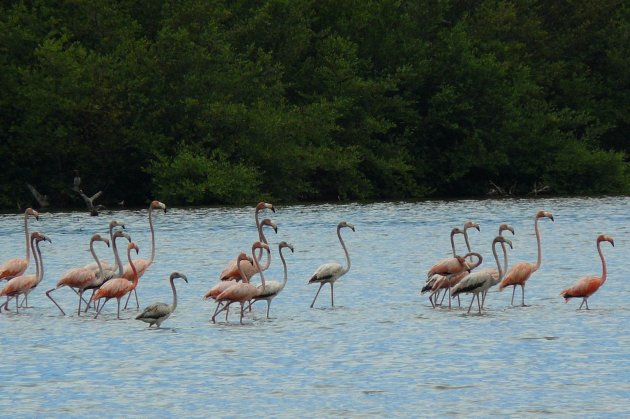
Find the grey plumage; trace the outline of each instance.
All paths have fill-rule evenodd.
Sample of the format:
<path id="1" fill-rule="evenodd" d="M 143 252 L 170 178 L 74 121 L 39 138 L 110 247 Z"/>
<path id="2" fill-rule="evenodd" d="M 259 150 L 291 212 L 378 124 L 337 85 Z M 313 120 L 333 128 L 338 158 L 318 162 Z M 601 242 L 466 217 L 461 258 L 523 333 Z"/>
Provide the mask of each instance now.
<path id="1" fill-rule="evenodd" d="M 148 323 L 150 327 L 155 324 L 159 327 L 175 310 L 177 306 L 177 296 L 174 281 L 175 278 L 182 278 L 188 283 L 187 277 L 184 275 L 174 271 L 170 276 L 170 282 L 173 294 L 173 304 L 169 305 L 161 302 L 155 303 L 145 308 L 143 312 L 136 317 L 136 319 Z"/>

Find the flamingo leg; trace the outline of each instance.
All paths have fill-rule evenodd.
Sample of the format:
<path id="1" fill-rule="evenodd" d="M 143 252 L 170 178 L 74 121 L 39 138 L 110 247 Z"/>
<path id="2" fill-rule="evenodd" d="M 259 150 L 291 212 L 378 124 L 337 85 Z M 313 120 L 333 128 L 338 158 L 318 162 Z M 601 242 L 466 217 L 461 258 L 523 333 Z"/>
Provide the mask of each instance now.
<path id="1" fill-rule="evenodd" d="M 120 320 L 120 298 L 117 298 L 118 307 L 117 310 L 117 319 Z"/>
<path id="2" fill-rule="evenodd" d="M 451 308 L 451 301 L 452 297 L 451 292 L 451 288 L 449 285 L 448 290 L 449 299 L 448 297 L 449 304 L 448 306 L 450 310 Z M 446 292 L 445 293 L 446 295 Z"/>
<path id="3" fill-rule="evenodd" d="M 269 317 L 270 307 L 271 299 L 267 299 L 267 319 L 271 318 Z"/>
<path id="4" fill-rule="evenodd" d="M 137 292 L 135 288 L 134 287 L 133 293 L 134 293 L 137 305 L 137 309 L 139 309 L 139 303 L 137 295 Z M 124 309 L 127 309 L 128 303 L 131 296 L 131 293 L 129 293 L 125 304 Z"/>
<path id="5" fill-rule="evenodd" d="M 444 289 L 444 291 L 442 297 L 442 298 L 439 305 L 441 306 L 443 303 L 443 301 L 447 294 L 447 290 Z M 438 296 L 440 291 L 438 288 Z"/>
<path id="6" fill-rule="evenodd" d="M 319 289 L 318 290 L 310 307 L 311 308 L 313 308 L 313 306 L 320 292 L 322 287 L 323 287 L 324 283 L 322 282 L 320 285 Z"/>
<path id="7" fill-rule="evenodd" d="M 331 307 L 334 307 L 334 283 L 332 282 L 330 282 L 331 294 Z"/>
<path id="8" fill-rule="evenodd" d="M 479 296 L 478 294 L 475 294 L 477 298 L 479 313 L 480 315 L 481 313 L 481 306 Z"/>
<path id="9" fill-rule="evenodd" d="M 56 288 L 55 288 L 48 290 L 46 293 L 47 297 L 57 306 L 64 316 L 65 314 L 64 310 L 59 306 L 59 305 L 52 297 L 51 295 L 50 295 L 52 291 L 56 290 Z"/>
<path id="10" fill-rule="evenodd" d="M 17 296 L 15 296 L 16 306 L 16 313 L 19 313 L 19 307 L 18 305 L 19 295 Z"/>
<path id="11" fill-rule="evenodd" d="M 98 309 L 96 314 L 94 318 L 95 319 L 97 318 L 101 311 L 102 310 L 109 299 L 106 299 L 104 303 L 102 304 L 104 305 L 100 305 L 100 301 L 98 301 L 100 308 Z"/>
<path id="12" fill-rule="evenodd" d="M 486 295 L 488 291 L 487 290 L 482 293 L 482 300 L 481 305 L 482 309 L 484 307 Z"/>
<path id="13" fill-rule="evenodd" d="M 473 299 L 472 297 L 471 302 L 467 313 L 470 313 L 471 308 L 473 303 L 475 299 L 475 294 L 473 294 Z"/>
<path id="14" fill-rule="evenodd" d="M 511 305 L 514 305 L 513 300 L 514 302 L 514 297 L 516 286 L 515 284 L 513 287 L 513 292 L 511 301 Z"/>
<path id="15" fill-rule="evenodd" d="M 523 308 L 525 306 L 524 299 L 524 284 L 521 284 L 522 292 L 522 304 Z"/>

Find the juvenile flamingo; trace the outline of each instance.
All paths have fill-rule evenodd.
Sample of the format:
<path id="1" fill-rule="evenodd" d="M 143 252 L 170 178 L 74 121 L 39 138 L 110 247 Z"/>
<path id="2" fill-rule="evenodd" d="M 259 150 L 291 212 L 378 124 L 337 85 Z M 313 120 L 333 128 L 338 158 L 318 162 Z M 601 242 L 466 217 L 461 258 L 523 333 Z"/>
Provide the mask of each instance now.
<path id="1" fill-rule="evenodd" d="M 346 227 L 351 229 L 354 233 L 355 229 L 354 225 L 345 221 L 341 221 L 337 226 L 337 234 L 340 242 L 345 254 L 347 263 L 347 267 L 345 269 L 341 264 L 334 262 L 324 264 L 318 267 L 309 280 L 308 284 L 315 283 L 320 283 L 320 286 L 316 294 L 310 307 L 312 308 L 324 284 L 329 283 L 331 290 L 331 306 L 334 307 L 334 292 L 333 288 L 334 284 L 338 279 L 349 271 L 351 267 L 351 262 L 349 254 L 341 235 L 341 229 Z"/>
<path id="2" fill-rule="evenodd" d="M 99 234 L 94 234 L 90 241 L 90 251 L 99 270 L 98 275 L 92 269 L 84 267 L 74 268 L 64 273 L 57 283 L 55 287 L 46 292 L 47 297 L 57 306 L 63 315 L 65 315 L 64 311 L 60 306 L 53 298 L 51 294 L 54 291 L 65 286 L 78 289 L 79 298 L 78 311 L 79 316 L 81 312 L 81 302 L 83 299 L 83 292 L 89 287 L 101 282 L 100 280 L 103 276 L 103 269 L 100 261 L 94 249 L 94 241 L 103 241 L 109 248 L 110 244 L 108 239 L 104 238 Z"/>
<path id="3" fill-rule="evenodd" d="M 18 296 L 21 295 L 27 296 L 42 281 L 44 274 L 44 269 L 43 262 L 39 245 L 40 241 L 48 241 L 52 243 L 50 239 L 44 234 L 37 232 L 33 232 L 31 235 L 31 240 L 30 245 L 36 265 L 36 273 L 29 275 L 21 275 L 10 279 L 2 290 L 0 290 L 0 297 L 5 296 L 8 298 L 3 305 L 7 311 L 8 309 L 8 304 L 11 298 L 15 298 L 16 302 L 16 313 L 19 312 L 18 305 Z"/>
<path id="4" fill-rule="evenodd" d="M 605 241 L 609 242 L 614 248 L 614 241 L 612 237 L 608 235 L 602 234 L 597 237 L 597 248 L 602 264 L 602 273 L 601 277 L 595 276 L 596 275 L 584 277 L 578 280 L 574 285 L 563 290 L 560 295 L 565 298 L 565 302 L 568 302 L 572 298 L 582 298 L 582 303 L 578 309 L 579 311 L 585 303 L 586 306 L 586 310 L 589 310 L 587 299 L 592 295 L 605 283 L 607 275 L 607 266 L 601 247 L 601 243 Z"/>
<path id="5" fill-rule="evenodd" d="M 550 212 L 541 210 L 536 213 L 534 226 L 537 240 L 537 263 L 520 262 L 515 264 L 505 275 L 505 276 L 499 285 L 499 292 L 508 286 L 514 286 L 511 303 L 513 306 L 513 303 L 515 290 L 517 285 L 520 285 L 522 290 L 522 306 L 525 306 L 524 297 L 524 288 L 526 283 L 530 276 L 540 268 L 542 259 L 541 238 L 538 225 L 538 220 L 541 218 L 548 218 L 552 221 L 554 221 L 553 214 Z"/>
<path id="6" fill-rule="evenodd" d="M 276 281 L 271 281 L 267 280 L 264 287 L 264 292 L 261 285 L 258 287 L 261 291 L 259 295 L 254 298 L 250 305 L 258 301 L 263 300 L 267 300 L 267 318 L 269 318 L 269 313 L 271 301 L 284 289 L 288 280 L 288 271 L 286 262 L 282 252 L 282 248 L 289 248 L 292 253 L 294 252 L 294 247 L 285 241 L 283 241 L 278 244 L 279 253 L 283 266 L 284 276 L 282 282 Z"/>
<path id="7" fill-rule="evenodd" d="M 473 295 L 468 311 L 469 314 L 476 297 L 480 314 L 483 307 L 483 303 L 480 303 L 479 294 L 483 294 L 487 290 L 501 281 L 504 271 L 501 266 L 496 249 L 496 244 L 499 243 L 503 244 L 506 243 L 512 248 L 512 242 L 502 236 L 498 236 L 493 240 L 492 247 L 492 251 L 497 265 L 497 269 L 488 268 L 476 272 L 472 272 L 464 278 L 456 285 L 452 289 L 452 297 L 458 296 L 461 293 L 472 293 Z"/>
<path id="8" fill-rule="evenodd" d="M 262 288 L 259 288 L 248 282 L 238 282 L 221 293 L 216 299 L 218 304 L 212 319 L 215 323 L 215 317 L 222 311 L 228 309 L 230 305 L 236 302 L 240 303 L 240 323 L 243 324 L 244 304 L 260 294 L 265 292 L 265 281 L 263 272 L 260 269 L 258 259 L 257 257 L 253 257 L 254 262 L 257 266 L 261 279 Z M 267 244 L 256 241 L 252 247 L 252 253 L 254 256 L 258 249 L 264 249 L 269 251 L 269 247 Z M 246 260 L 247 256 L 242 252 L 237 259 L 237 265 L 241 267 L 240 260 Z M 224 302 L 224 306 L 219 309 L 219 303 Z"/>
<path id="9" fill-rule="evenodd" d="M 514 236 L 514 228 L 510 225 L 504 223 L 499 226 L 498 236 L 502 236 L 504 231 L 510 231 Z M 505 242 L 501 242 L 504 258 L 503 273 L 507 272 L 508 268 L 508 262 L 507 251 L 506 247 Z M 482 293 L 481 307 L 483 307 L 488 290 L 487 290 Z"/>
<path id="10" fill-rule="evenodd" d="M 177 306 L 177 295 L 174 283 L 174 279 L 181 278 L 188 284 L 188 281 L 186 276 L 177 272 L 173 272 L 170 276 L 170 283 L 173 295 L 173 303 L 170 305 L 161 302 L 155 303 L 145 308 L 143 312 L 136 316 L 136 319 L 148 323 L 150 327 L 155 324 L 159 327 L 175 310 Z"/>
<path id="11" fill-rule="evenodd" d="M 27 208 L 24 214 L 24 225 L 26 249 L 26 258 L 13 258 L 6 261 L 0 266 L 0 280 L 8 280 L 14 277 L 23 275 L 29 265 L 31 248 L 30 243 L 30 239 L 28 225 L 28 216 L 34 217 L 37 220 L 39 220 L 39 213 L 31 208 Z"/>
<path id="12" fill-rule="evenodd" d="M 108 301 L 113 298 L 116 298 L 118 303 L 117 319 L 120 319 L 120 300 L 126 295 L 132 292 L 137 286 L 139 278 L 135 266 L 135 261 L 132 261 L 131 256 L 131 249 L 135 250 L 138 254 L 138 246 L 132 242 L 128 244 L 127 251 L 128 262 L 131 267 L 133 276 L 133 280 L 131 283 L 126 277 L 119 277 L 111 279 L 101 286 L 92 297 L 90 301 L 97 301 L 98 299 L 105 298 L 105 301 L 97 312 L 94 318 L 96 319 Z"/>
<path id="13" fill-rule="evenodd" d="M 146 271 L 153 262 L 155 255 L 155 235 L 152 217 L 152 213 L 154 209 L 162 209 L 166 214 L 166 205 L 159 201 L 155 200 L 151 202 L 148 211 L 148 217 L 151 236 L 151 254 L 149 259 L 139 259 L 134 261 L 137 272 L 138 278 L 142 277 Z M 134 276 L 129 262 L 124 268 L 123 277 L 129 279 L 127 280 L 132 281 Z M 134 287 L 133 291 L 137 305 L 137 309 L 140 308 L 136 290 Z M 131 295 L 130 292 L 125 303 L 124 309 L 126 309 Z"/>

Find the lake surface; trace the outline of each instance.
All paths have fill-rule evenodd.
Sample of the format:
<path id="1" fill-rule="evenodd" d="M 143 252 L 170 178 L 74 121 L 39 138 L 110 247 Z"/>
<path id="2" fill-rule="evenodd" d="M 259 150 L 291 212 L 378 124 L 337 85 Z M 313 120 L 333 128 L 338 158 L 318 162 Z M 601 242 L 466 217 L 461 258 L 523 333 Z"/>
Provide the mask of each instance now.
<path id="1" fill-rule="evenodd" d="M 63 316 L 45 295 L 66 269 L 90 263 L 89 238 L 96 232 L 106 234 L 110 219 L 124 221 L 143 258 L 151 251 L 146 210 L 105 212 L 95 218 L 83 213 L 45 213 L 30 226 L 51 236 L 53 243 L 42 243 L 45 279 L 29 298 L 32 309 L 0 313 L 0 414 L 24 416 L 270 416 L 293 417 L 554 415 L 561 416 L 630 416 L 630 270 L 627 261 L 630 250 L 630 198 L 622 197 L 576 199 L 469 200 L 396 203 L 277 206 L 277 213 L 261 212 L 279 225 L 278 235 L 268 234 L 275 254 L 266 279 L 282 280 L 282 266 L 277 255 L 277 243 L 283 239 L 295 245 L 295 254 L 288 252 L 289 283 L 271 305 L 271 319 L 265 319 L 265 302 L 259 302 L 240 326 L 236 309 L 227 322 L 210 323 L 215 304 L 201 298 L 216 282 L 226 262 L 243 250 L 249 252 L 256 237 L 252 208 L 169 209 L 168 213 L 155 213 L 157 259 L 140 281 L 138 292 L 141 307 L 157 301 L 172 302 L 168 274 L 176 270 L 188 275 L 189 284 L 177 280 L 179 307 L 159 330 L 133 319 L 137 310 L 126 310 L 117 321 L 115 299 L 109 302 L 98 318 L 76 315 L 77 298 L 68 288 L 56 291 L 56 298 L 69 315 Z M 543 254 L 542 268 L 526 284 L 526 307 L 510 307 L 511 290 L 490 290 L 483 315 L 465 313 L 471 297 L 462 298 L 462 309 L 432 309 L 425 295 L 418 294 L 429 266 L 450 254 L 449 230 L 471 219 L 481 223 L 481 232 L 469 230 L 472 247 L 485 255 L 483 267 L 494 267 L 490 246 L 500 223 L 509 222 L 516 230 L 509 262 L 535 261 L 537 251 L 532 218 L 538 209 L 552 211 L 556 221 L 540 220 Z M 306 283 L 314 270 L 325 261 L 346 263 L 334 229 L 341 219 L 355 224 L 356 232 L 342 230 L 353 262 L 350 272 L 335 284 L 335 307 L 331 309 L 329 287 L 325 285 L 313 309 L 308 308 L 319 285 Z M 589 301 L 590 311 L 577 311 L 580 299 L 565 303 L 558 293 L 582 276 L 602 273 L 594 241 L 601 232 L 614 236 L 615 247 L 602 243 L 610 274 L 606 283 Z M 23 215 L 0 215 L 0 261 L 24 254 Z M 100 256 L 111 259 L 102 243 L 97 243 Z"/>

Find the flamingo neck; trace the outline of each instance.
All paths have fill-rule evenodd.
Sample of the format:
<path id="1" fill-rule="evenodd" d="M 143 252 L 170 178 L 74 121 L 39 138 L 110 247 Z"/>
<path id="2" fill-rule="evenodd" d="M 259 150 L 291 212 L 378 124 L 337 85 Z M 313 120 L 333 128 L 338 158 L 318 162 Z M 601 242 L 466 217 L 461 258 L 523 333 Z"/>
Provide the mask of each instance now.
<path id="1" fill-rule="evenodd" d="M 497 268 L 499 273 L 498 282 L 502 280 L 504 272 L 502 269 L 497 252 L 496 248 L 496 244 L 499 242 L 494 242 L 492 248 L 493 253 L 495 260 L 497 264 Z M 502 244 L 502 248 L 504 252 L 505 257 L 506 255 L 505 245 L 503 242 Z"/>
<path id="2" fill-rule="evenodd" d="M 452 248 L 453 256 L 454 257 L 456 256 L 456 252 L 454 238 L 455 234 L 458 234 L 456 233 L 451 233 L 451 235 L 450 239 Z"/>
<path id="3" fill-rule="evenodd" d="M 127 254 L 128 252 L 128 261 L 133 273 L 133 277 L 132 290 L 136 288 L 137 286 L 139 277 L 135 266 L 132 260 L 131 255 L 131 248 L 129 248 Z"/>
<path id="4" fill-rule="evenodd" d="M 30 243 L 30 247 L 32 248 L 33 257 L 35 261 L 36 269 L 36 279 L 38 283 L 43 279 L 43 264 L 40 270 L 41 257 L 41 253 L 39 251 L 39 242 L 36 243 L 37 239 L 32 239 Z M 40 279 L 40 275 L 41 273 L 41 277 Z"/>
<path id="5" fill-rule="evenodd" d="M 119 237 L 113 237 L 112 240 L 112 244 L 115 260 L 115 264 L 112 270 L 114 271 L 118 270 L 118 276 L 121 277 L 123 276 L 123 267 L 120 258 L 116 243 L 116 239 Z"/>
<path id="6" fill-rule="evenodd" d="M 348 272 L 350 270 L 351 266 L 351 261 L 348 250 L 347 249 L 345 243 L 342 238 L 341 233 L 341 229 L 339 226 L 337 229 L 337 234 L 340 242 L 345 254 L 347 262 L 347 268 L 345 268 L 343 272 L 344 274 Z"/>
<path id="7" fill-rule="evenodd" d="M 504 263 L 503 268 L 504 272 L 507 272 L 508 268 L 508 259 L 506 246 L 505 242 L 501 242 L 501 245 L 504 257 Z"/>
<path id="8" fill-rule="evenodd" d="M 258 261 L 255 256 L 254 258 L 253 256 L 253 260 L 256 267 L 259 273 L 261 278 L 262 288 L 260 292 L 262 294 L 266 293 L 265 292 L 265 286 L 266 288 L 265 281 L 263 272 L 260 268 L 260 266 Z M 270 251 L 271 250 L 267 249 L 267 252 L 269 252 L 269 258 L 270 256 Z"/>
<path id="9" fill-rule="evenodd" d="M 542 260 L 541 238 L 538 225 L 539 217 L 535 217 L 535 231 L 537 242 L 537 261 L 533 271 L 537 271 L 540 268 Z"/>
<path id="10" fill-rule="evenodd" d="M 601 246 L 601 242 L 598 242 L 597 246 L 599 255 L 602 263 L 602 274 L 600 282 L 600 286 L 604 284 L 606 280 L 607 274 L 607 267 L 606 263 Z"/>
<path id="11" fill-rule="evenodd" d="M 283 283 L 282 287 L 284 288 L 288 280 L 288 271 L 286 262 L 284 257 L 282 253 L 282 249 L 280 249 L 279 252 L 281 260 L 283 265 L 284 275 L 283 279 Z"/>
<path id="12" fill-rule="evenodd" d="M 99 271 L 99 278 L 103 278 L 103 269 L 100 261 L 95 251 L 94 250 L 93 243 L 94 245 L 94 241 L 93 239 L 90 243 L 90 251 L 97 264 Z"/>
<path id="13" fill-rule="evenodd" d="M 151 236 L 151 253 L 150 257 L 148 261 L 148 265 L 151 265 L 154 259 L 155 255 L 155 236 L 153 222 L 152 217 L 153 207 L 150 207 L 148 216 Z"/>
<path id="14" fill-rule="evenodd" d="M 32 245 L 32 241 L 30 246 L 29 244 L 29 239 L 28 220 L 28 213 L 25 213 L 24 218 L 24 229 L 25 233 L 26 251 L 26 258 L 27 266 L 30 260 L 30 252 Z"/>
<path id="15" fill-rule="evenodd" d="M 173 295 L 173 302 L 171 306 L 173 312 L 176 309 L 177 305 L 177 298 L 176 289 L 174 283 L 174 279 L 176 278 L 171 278 L 170 280 L 170 284 L 172 289 Z"/>
<path id="16" fill-rule="evenodd" d="M 258 227 L 259 235 L 259 240 L 263 243 L 268 244 L 268 242 L 264 234 L 263 229 L 263 225 L 259 223 Z M 271 261 L 271 254 L 269 251 L 266 263 L 259 269 L 262 270 L 266 270 L 269 268 Z M 254 255 L 254 258 L 257 258 L 259 262 L 260 261 L 262 260 L 263 253 L 263 249 L 259 247 L 258 252 L 258 256 Z"/>

